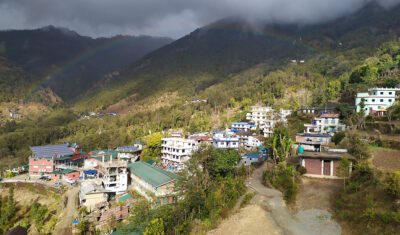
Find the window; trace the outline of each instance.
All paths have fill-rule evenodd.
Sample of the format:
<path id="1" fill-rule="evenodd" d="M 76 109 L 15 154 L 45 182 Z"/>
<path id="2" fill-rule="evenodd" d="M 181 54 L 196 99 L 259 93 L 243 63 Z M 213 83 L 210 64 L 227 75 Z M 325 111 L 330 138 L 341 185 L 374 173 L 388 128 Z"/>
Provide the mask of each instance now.
<path id="1" fill-rule="evenodd" d="M 368 102 L 368 99 L 363 100 L 366 102 Z"/>
<path id="2" fill-rule="evenodd" d="M 383 93 L 385 92 L 380 92 L 381 95 L 385 94 Z"/>
<path id="3" fill-rule="evenodd" d="M 373 95 L 376 95 L 376 92 L 373 92 Z"/>
<path id="4" fill-rule="evenodd" d="M 392 102 L 392 99 L 387 100 L 390 102 Z"/>
<path id="5" fill-rule="evenodd" d="M 384 99 L 380 99 L 380 102 L 384 102 Z"/>
<path id="6" fill-rule="evenodd" d="M 375 99 L 372 99 L 372 102 L 375 102 Z"/>
<path id="7" fill-rule="evenodd" d="M 392 95 L 392 92 L 389 92 L 389 95 Z"/>

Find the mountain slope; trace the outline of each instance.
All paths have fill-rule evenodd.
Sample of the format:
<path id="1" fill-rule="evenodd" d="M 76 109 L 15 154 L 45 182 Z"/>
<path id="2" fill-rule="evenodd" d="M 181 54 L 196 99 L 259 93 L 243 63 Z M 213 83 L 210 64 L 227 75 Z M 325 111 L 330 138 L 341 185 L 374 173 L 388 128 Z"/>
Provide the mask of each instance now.
<path id="1" fill-rule="evenodd" d="M 98 81 L 105 78 L 105 75 L 119 68 L 133 63 L 149 52 L 170 43 L 173 39 L 165 38 L 157 38 L 145 36 L 134 37 L 130 36 L 117 36 L 110 38 L 100 38 L 94 39 L 82 36 L 70 30 L 48 26 L 43 28 L 32 30 L 22 30 L 0 31 L 0 55 L 25 71 L 38 84 L 42 86 L 48 86 L 58 95 L 65 100 L 70 100 L 83 93 Z"/>
<path id="2" fill-rule="evenodd" d="M 264 66 L 263 74 L 282 67 L 293 59 L 302 60 L 318 56 L 322 58 L 332 58 L 333 63 L 339 55 L 349 65 L 357 64 L 372 53 L 376 47 L 400 34 L 400 6 L 387 10 L 376 4 L 372 3 L 354 14 L 328 22 L 305 26 L 282 24 L 268 24 L 262 27 L 255 28 L 239 19 L 225 19 L 196 30 L 188 35 L 151 53 L 125 70 L 121 72 L 121 76 L 110 81 L 103 80 L 91 94 L 81 104 L 92 107 L 104 107 L 132 95 L 138 100 L 150 97 L 156 92 L 175 91 L 181 91 L 181 94 L 190 95 L 196 94 L 210 86 L 227 80 L 236 73 L 260 64 Z M 350 65 L 342 69 L 349 72 Z"/>

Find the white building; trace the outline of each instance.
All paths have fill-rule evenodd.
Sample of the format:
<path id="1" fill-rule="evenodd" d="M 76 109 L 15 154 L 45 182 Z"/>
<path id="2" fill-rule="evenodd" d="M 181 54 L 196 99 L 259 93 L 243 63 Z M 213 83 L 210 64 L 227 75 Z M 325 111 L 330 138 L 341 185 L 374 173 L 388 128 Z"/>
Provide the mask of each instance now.
<path id="1" fill-rule="evenodd" d="M 235 122 L 231 124 L 231 128 L 229 128 L 233 131 L 245 131 L 254 130 L 256 129 L 256 125 L 248 123 L 249 122 Z"/>
<path id="2" fill-rule="evenodd" d="M 162 138 L 162 148 L 161 152 L 162 154 L 162 160 L 163 164 L 167 166 L 172 170 L 181 171 L 184 167 L 184 163 L 189 159 L 191 154 L 198 149 L 197 141 L 194 139 L 188 139 L 182 138 L 172 137 L 170 138 Z"/>
<path id="3" fill-rule="evenodd" d="M 319 118 L 315 118 L 312 122 L 311 124 L 304 124 L 305 128 L 306 128 L 305 133 L 333 133 L 343 131 L 346 129 L 346 125 L 341 123 L 339 119 L 339 114 L 322 114 Z"/>
<path id="4" fill-rule="evenodd" d="M 100 162 L 99 173 L 101 176 L 104 189 L 118 194 L 126 191 L 127 190 L 128 178 L 127 168 L 128 162 L 119 159 L 113 160 L 113 157 L 110 157 L 108 162 L 104 161 L 103 159 L 101 163 Z"/>
<path id="5" fill-rule="evenodd" d="M 264 138 L 260 136 L 249 136 L 248 139 L 246 146 L 246 147 L 251 148 L 256 148 L 264 144 Z"/>
<path id="6" fill-rule="evenodd" d="M 228 135 L 221 132 L 216 132 L 218 133 L 214 133 L 213 138 L 213 146 L 218 149 L 233 149 L 238 150 L 239 148 L 239 138 L 235 136 Z"/>
<path id="7" fill-rule="evenodd" d="M 388 108 L 394 104 L 397 97 L 396 95 L 396 91 L 400 91 L 400 88 L 369 88 L 368 92 L 362 93 L 358 93 L 355 100 L 355 104 L 357 107 L 357 112 L 360 112 L 360 103 L 362 99 L 364 99 L 365 109 L 365 114 L 368 115 L 373 114 L 377 115 L 381 115 L 385 114 Z"/>
<path id="8" fill-rule="evenodd" d="M 264 135 L 264 137 L 268 137 L 272 135 L 274 126 L 277 122 L 282 122 L 286 123 L 287 121 L 287 116 L 291 115 L 292 111 L 290 110 L 284 110 L 282 109 L 278 112 L 274 111 L 271 107 L 255 106 L 251 106 L 252 112 L 246 114 L 246 118 L 252 122 L 259 126 L 260 130 L 262 130 Z"/>

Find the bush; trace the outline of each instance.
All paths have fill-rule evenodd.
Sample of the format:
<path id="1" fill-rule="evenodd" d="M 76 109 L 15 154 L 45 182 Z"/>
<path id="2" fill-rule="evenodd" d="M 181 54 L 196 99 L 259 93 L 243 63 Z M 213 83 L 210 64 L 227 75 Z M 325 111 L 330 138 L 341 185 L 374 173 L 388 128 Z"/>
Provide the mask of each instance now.
<path id="1" fill-rule="evenodd" d="M 240 206 L 241 208 L 248 204 L 249 202 L 255 195 L 254 193 L 247 193 L 244 197 L 242 201 Z"/>
<path id="2" fill-rule="evenodd" d="M 336 144 L 334 145 L 337 145 L 344 139 L 346 135 L 344 131 L 342 131 L 337 133 L 332 137 L 332 141 Z"/>
<path id="3" fill-rule="evenodd" d="M 301 176 L 302 175 L 303 175 L 307 173 L 307 169 L 305 167 L 301 166 L 300 165 L 297 169 L 297 170 Z"/>
<path id="4" fill-rule="evenodd" d="M 289 203 L 293 201 L 296 197 L 299 188 L 298 183 L 298 173 L 293 166 L 289 166 L 285 167 L 283 165 L 279 165 L 274 167 L 267 169 L 263 176 L 266 183 L 273 186 L 273 187 L 278 189 L 283 192 L 285 201 Z"/>
<path id="5" fill-rule="evenodd" d="M 385 191 L 391 195 L 396 197 L 400 197 L 400 171 L 395 171 L 397 172 L 391 172 L 386 178 L 383 183 Z"/>

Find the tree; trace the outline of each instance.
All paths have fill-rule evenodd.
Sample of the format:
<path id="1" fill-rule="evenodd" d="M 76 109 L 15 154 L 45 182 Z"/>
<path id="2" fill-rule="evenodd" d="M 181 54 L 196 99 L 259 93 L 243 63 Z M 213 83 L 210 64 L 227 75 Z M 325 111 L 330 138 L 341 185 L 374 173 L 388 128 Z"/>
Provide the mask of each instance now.
<path id="1" fill-rule="evenodd" d="M 386 178 L 383 183 L 385 191 L 394 196 L 398 198 L 400 197 L 400 171 L 390 172 L 389 174 Z"/>
<path id="2" fill-rule="evenodd" d="M 347 157 L 344 156 L 344 158 L 343 156 L 339 162 L 339 166 L 338 164 L 336 171 L 337 169 L 337 174 L 338 176 L 343 178 L 343 182 L 344 190 L 346 187 L 346 177 L 347 179 L 350 175 L 351 160 L 350 162 Z"/>
<path id="3" fill-rule="evenodd" d="M 154 218 L 146 228 L 145 232 L 142 234 L 147 235 L 164 235 L 164 227 L 163 220 L 160 218 Z"/>
<path id="4" fill-rule="evenodd" d="M 83 220 L 78 224 L 77 228 L 80 230 L 81 234 L 87 234 L 89 230 L 90 225 L 88 220 Z"/>

